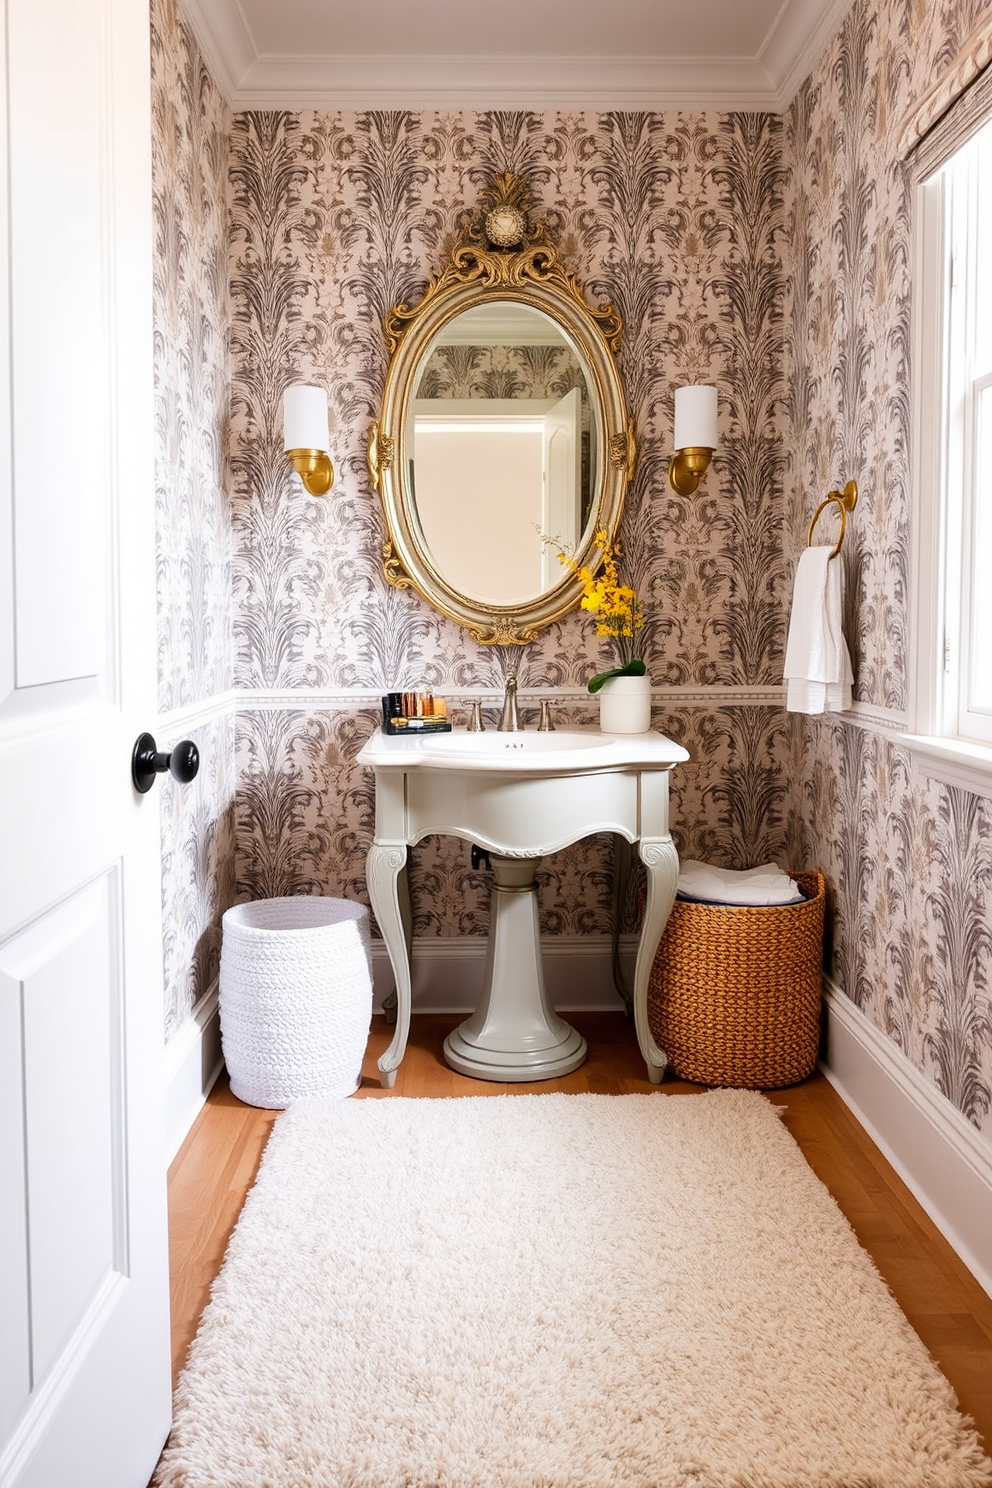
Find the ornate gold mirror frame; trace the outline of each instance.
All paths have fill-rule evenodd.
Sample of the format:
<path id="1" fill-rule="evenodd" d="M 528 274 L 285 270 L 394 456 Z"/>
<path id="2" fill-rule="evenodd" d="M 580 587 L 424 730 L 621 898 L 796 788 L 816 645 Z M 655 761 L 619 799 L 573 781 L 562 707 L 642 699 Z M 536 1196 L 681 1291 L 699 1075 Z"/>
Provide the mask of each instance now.
<path id="1" fill-rule="evenodd" d="M 398 587 L 411 587 L 438 611 L 466 628 L 474 640 L 484 644 L 511 645 L 527 643 L 578 603 L 581 593 L 578 578 L 563 566 L 560 580 L 530 601 L 504 605 L 486 603 L 459 592 L 438 571 L 418 520 L 410 478 L 410 409 L 426 354 L 443 328 L 461 312 L 502 300 L 533 308 L 553 320 L 578 353 L 589 391 L 598 467 L 590 487 L 590 512 L 574 555 L 580 564 L 595 568 L 600 561 L 594 534 L 604 529 L 613 542 L 636 453 L 632 421 L 628 418 L 616 358 L 623 326 L 612 306 L 590 307 L 574 277 L 563 268 L 543 222 L 531 227 L 527 217 L 533 194 L 525 181 L 508 173 L 494 177 L 464 237 L 439 275 L 432 278 L 419 304 L 393 306 L 386 317 L 385 336 L 390 357 L 380 415 L 369 431 L 368 462 L 371 483 L 382 499 L 387 532 L 383 550 L 385 578 Z"/>

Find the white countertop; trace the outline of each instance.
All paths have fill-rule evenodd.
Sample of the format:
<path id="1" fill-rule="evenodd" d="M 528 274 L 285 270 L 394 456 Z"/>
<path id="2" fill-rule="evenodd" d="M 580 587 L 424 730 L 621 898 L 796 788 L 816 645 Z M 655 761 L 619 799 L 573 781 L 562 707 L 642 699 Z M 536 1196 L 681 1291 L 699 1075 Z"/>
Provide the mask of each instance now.
<path id="1" fill-rule="evenodd" d="M 478 733 L 454 728 L 451 732 L 387 736 L 378 728 L 358 754 L 358 763 L 370 767 L 421 768 L 558 775 L 627 768 L 667 768 L 690 760 L 687 750 L 656 731 L 627 735 L 612 735 L 592 728 L 556 730 L 542 733 L 534 729 L 502 733 L 491 728 Z"/>

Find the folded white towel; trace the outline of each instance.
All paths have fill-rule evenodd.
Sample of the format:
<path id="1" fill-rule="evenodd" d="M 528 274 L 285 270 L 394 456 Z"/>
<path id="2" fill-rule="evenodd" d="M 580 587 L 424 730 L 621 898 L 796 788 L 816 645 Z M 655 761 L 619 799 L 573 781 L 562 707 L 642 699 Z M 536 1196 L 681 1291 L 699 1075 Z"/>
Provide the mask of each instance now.
<path id="1" fill-rule="evenodd" d="M 801 902 L 804 896 L 795 881 L 773 862 L 746 870 L 733 870 L 720 868 L 695 860 L 680 860 L 680 873 L 676 892 L 684 898 L 735 905 L 769 905 Z"/>
<path id="2" fill-rule="evenodd" d="M 805 548 L 797 567 L 784 667 L 784 677 L 787 684 L 787 710 L 809 714 L 844 710 L 851 706 L 853 674 L 848 648 L 842 631 L 843 580 L 841 563 L 831 561 L 832 548 L 825 546 Z"/>

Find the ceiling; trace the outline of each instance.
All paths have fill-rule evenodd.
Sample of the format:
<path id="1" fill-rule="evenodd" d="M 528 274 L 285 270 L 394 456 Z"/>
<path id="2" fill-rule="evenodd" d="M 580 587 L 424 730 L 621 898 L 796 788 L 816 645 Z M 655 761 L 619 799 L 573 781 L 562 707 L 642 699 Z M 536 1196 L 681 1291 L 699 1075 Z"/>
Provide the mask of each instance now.
<path id="1" fill-rule="evenodd" d="M 451 0 L 180 0 L 217 82 L 234 108 L 398 108 L 733 109 L 784 110 L 850 6 L 851 0 L 601 0 L 572 0 L 567 7 L 558 0 L 500 0 L 498 5 Z"/>

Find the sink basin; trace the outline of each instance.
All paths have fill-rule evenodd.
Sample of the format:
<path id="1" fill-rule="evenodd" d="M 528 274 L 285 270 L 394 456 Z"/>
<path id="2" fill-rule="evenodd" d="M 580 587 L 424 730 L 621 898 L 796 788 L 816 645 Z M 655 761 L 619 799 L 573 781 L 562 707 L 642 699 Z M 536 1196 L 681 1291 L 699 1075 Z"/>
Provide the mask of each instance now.
<path id="1" fill-rule="evenodd" d="M 529 755 L 566 754 L 575 751 L 608 747 L 614 743 L 613 739 L 594 731 L 556 731 L 547 732 L 526 731 L 513 733 L 488 732 L 472 733 L 461 731 L 424 737 L 420 742 L 424 754 L 448 757 L 458 756 L 476 759 L 525 757 Z"/>

